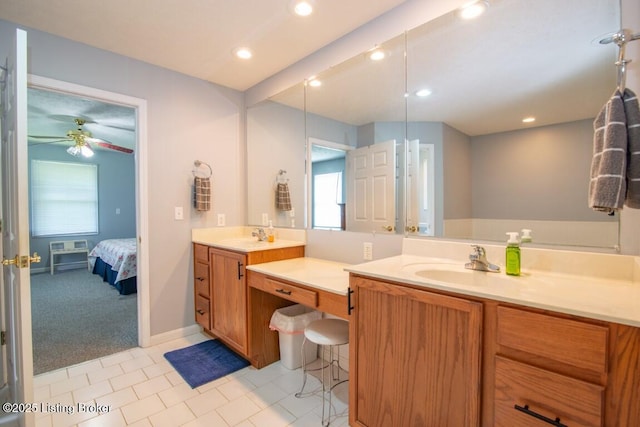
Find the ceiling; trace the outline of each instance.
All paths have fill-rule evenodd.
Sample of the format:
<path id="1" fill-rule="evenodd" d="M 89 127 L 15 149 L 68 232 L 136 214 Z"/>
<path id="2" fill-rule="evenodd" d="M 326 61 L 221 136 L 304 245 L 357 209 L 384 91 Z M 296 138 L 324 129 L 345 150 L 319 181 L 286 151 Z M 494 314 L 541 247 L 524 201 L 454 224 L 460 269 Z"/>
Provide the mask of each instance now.
<path id="1" fill-rule="evenodd" d="M 74 119 L 81 119 L 86 121 L 82 129 L 91 133 L 95 137 L 117 146 L 134 150 L 135 146 L 135 124 L 136 114 L 133 108 L 98 101 L 51 91 L 28 88 L 28 141 L 30 148 L 36 149 L 40 145 L 44 146 L 51 144 L 66 146 L 72 145 L 72 140 L 59 141 L 66 136 L 68 131 L 78 129 Z M 95 144 L 90 144 L 92 148 L 99 150 L 103 148 Z"/>
<path id="2" fill-rule="evenodd" d="M 172 0 L 118 0 L 100 1 L 2 0 L 0 18 L 31 29 L 35 29 L 129 57 L 240 91 L 248 89 L 400 4 L 406 0 L 316 0 L 314 13 L 306 18 L 297 16 L 291 12 L 292 0 L 201 0 L 189 3 Z M 40 136 L 65 136 L 68 130 L 75 129 L 74 118 L 83 118 L 88 121 L 84 127 L 96 137 L 126 148 L 135 148 L 134 110 L 61 94 L 31 89 L 29 93 L 29 134 Z M 255 54 L 249 61 L 238 60 L 232 53 L 239 46 L 248 46 Z M 31 147 L 46 141 L 30 138 Z"/>
<path id="3" fill-rule="evenodd" d="M 403 120 L 405 95 L 426 84 L 434 93 L 423 101 L 408 97 L 408 120 L 443 121 L 471 136 L 516 129 L 525 114 L 536 114 L 540 125 L 593 117 L 615 86 L 615 45 L 599 45 L 597 40 L 618 30 L 619 17 L 618 0 L 492 0 L 489 12 L 475 23 L 460 23 L 452 12 L 407 33 L 408 57 L 407 88 L 404 83 L 404 35 L 383 44 L 392 55 L 374 70 L 363 54 L 319 74 L 328 84 L 321 86 L 322 95 L 307 93 L 307 111 L 356 125 L 380 121 Z M 137 59 L 241 91 L 249 88 L 405 1 L 401 0 L 316 0 L 316 13 L 306 18 L 294 16 L 290 11 L 290 0 L 207 0 L 189 8 L 173 0 L 98 1 L 2 0 L 0 18 Z M 63 99 L 65 95 L 31 90 L 29 97 L 29 134 L 58 136 L 75 127 L 74 117 L 87 119 L 85 127 L 97 137 L 117 145 L 135 148 L 134 110 L 85 99 Z M 299 84 L 293 91 L 286 91 L 273 99 L 300 108 Z M 233 49 L 241 45 L 251 46 L 255 54 L 251 60 L 244 62 L 232 56 Z M 576 100 L 573 104 L 557 102 Z"/>
<path id="4" fill-rule="evenodd" d="M 306 89 L 300 84 L 273 97 L 274 101 L 355 126 L 384 121 L 443 122 L 470 136 L 484 135 L 518 129 L 593 118 L 616 88 L 616 69 L 614 65 L 618 49 L 615 44 L 599 44 L 600 39 L 620 30 L 619 0 L 492 0 L 489 10 L 475 21 L 461 21 L 454 10 L 406 33 L 406 76 L 404 69 L 405 36 L 401 35 L 381 45 L 388 57 L 374 64 L 364 53 L 318 74 L 321 87 Z M 431 95 L 424 98 L 415 97 L 416 90 L 430 88 Z M 523 125 L 522 118 L 535 115 L 536 123 Z"/>
<path id="5" fill-rule="evenodd" d="M 187 1 L 165 0 L 68 0 L 62 1 L 40 0 L 1 0 L 0 18 L 9 21 L 129 57 L 238 90 L 244 91 L 400 4 L 406 0 L 315 0 L 315 12 L 307 17 L 299 17 L 291 12 L 291 0 L 203 0 Z M 238 60 L 232 52 L 240 46 L 248 46 L 255 54 L 249 61 Z"/>

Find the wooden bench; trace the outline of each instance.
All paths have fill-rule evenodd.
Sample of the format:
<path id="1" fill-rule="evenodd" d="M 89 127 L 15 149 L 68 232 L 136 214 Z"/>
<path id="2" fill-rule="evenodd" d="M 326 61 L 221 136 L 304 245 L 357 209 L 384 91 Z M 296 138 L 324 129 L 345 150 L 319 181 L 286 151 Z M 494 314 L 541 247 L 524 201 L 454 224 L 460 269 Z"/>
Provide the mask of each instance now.
<path id="1" fill-rule="evenodd" d="M 87 240 L 69 240 L 65 241 L 54 241 L 50 242 L 50 274 L 54 275 L 55 266 L 68 265 L 82 264 L 86 263 L 88 270 L 90 266 L 88 257 L 89 253 Z M 87 259 L 79 261 L 61 262 L 56 263 L 54 258 L 58 255 L 76 254 L 77 253 L 84 253 Z"/>

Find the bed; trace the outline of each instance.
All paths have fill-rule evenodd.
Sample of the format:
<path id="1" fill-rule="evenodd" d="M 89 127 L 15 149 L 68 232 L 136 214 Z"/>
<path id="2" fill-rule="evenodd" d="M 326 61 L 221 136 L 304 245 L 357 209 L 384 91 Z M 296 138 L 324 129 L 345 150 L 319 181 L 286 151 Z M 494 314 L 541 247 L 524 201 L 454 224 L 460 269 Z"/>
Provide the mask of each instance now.
<path id="1" fill-rule="evenodd" d="M 100 276 L 107 282 L 116 288 L 122 296 L 137 292 L 136 275 L 137 277 L 137 249 L 136 238 L 127 238 L 125 239 L 111 239 L 100 241 L 92 250 L 89 254 L 89 260 L 93 273 Z"/>

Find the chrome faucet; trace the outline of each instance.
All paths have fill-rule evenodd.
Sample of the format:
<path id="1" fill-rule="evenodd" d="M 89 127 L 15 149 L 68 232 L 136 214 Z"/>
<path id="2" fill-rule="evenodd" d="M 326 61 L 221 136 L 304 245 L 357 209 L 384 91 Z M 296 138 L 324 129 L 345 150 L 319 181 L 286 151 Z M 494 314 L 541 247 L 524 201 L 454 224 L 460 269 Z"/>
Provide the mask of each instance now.
<path id="1" fill-rule="evenodd" d="M 257 228 L 250 234 L 254 237 L 258 237 L 258 241 L 266 241 L 267 239 L 267 235 L 264 229 L 262 228 Z"/>
<path id="2" fill-rule="evenodd" d="M 500 272 L 500 267 L 496 265 L 489 262 L 486 257 L 486 252 L 484 248 L 478 245 L 472 245 L 473 253 L 469 255 L 470 262 L 465 264 L 465 268 L 473 270 L 491 272 Z"/>

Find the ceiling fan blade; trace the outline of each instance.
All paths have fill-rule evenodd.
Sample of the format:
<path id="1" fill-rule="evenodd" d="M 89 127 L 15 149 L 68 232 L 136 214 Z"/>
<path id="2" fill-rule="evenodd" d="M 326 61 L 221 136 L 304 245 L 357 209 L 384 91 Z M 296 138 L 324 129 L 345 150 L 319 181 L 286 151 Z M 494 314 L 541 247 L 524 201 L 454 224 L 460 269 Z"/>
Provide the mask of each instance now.
<path id="1" fill-rule="evenodd" d="M 53 136 L 33 135 L 28 135 L 28 138 L 35 139 L 46 139 L 61 140 L 59 141 L 66 140 L 71 140 L 70 138 L 63 136 Z"/>
<path id="2" fill-rule="evenodd" d="M 133 150 L 125 147 L 118 146 L 102 140 L 97 140 L 93 138 L 92 137 L 91 142 L 104 148 L 105 148 L 130 154 L 131 153 L 133 153 Z"/>
<path id="3" fill-rule="evenodd" d="M 29 145 L 38 145 L 51 144 L 61 142 L 68 142 L 71 140 L 69 139 L 56 139 L 58 140 L 40 141 L 35 141 L 33 140 L 29 141 Z"/>

